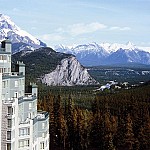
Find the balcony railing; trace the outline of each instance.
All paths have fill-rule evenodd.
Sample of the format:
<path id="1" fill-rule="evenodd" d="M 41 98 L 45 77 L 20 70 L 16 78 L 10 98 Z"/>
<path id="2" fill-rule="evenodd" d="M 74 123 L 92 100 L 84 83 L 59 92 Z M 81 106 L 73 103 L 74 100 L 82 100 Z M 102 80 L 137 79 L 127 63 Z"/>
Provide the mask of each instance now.
<path id="1" fill-rule="evenodd" d="M 23 75 L 23 72 L 13 72 L 9 73 L 5 73 L 1 74 L 5 77 L 6 76 L 19 76 Z"/>

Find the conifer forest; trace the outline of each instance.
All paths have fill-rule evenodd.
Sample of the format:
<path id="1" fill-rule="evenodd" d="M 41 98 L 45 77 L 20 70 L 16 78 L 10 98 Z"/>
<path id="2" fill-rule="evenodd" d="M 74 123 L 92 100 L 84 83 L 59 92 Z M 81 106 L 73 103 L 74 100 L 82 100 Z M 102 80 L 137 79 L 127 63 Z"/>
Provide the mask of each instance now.
<path id="1" fill-rule="evenodd" d="M 50 91 L 46 96 L 40 97 L 38 104 L 38 109 L 48 111 L 50 116 L 49 124 L 50 123 L 49 129 L 50 135 L 50 149 L 53 150 L 150 150 L 150 87 L 149 83 L 145 85 L 132 89 L 126 90 L 122 90 L 118 92 L 108 93 L 100 92 L 95 94 L 87 92 L 84 96 L 80 98 L 80 103 L 77 97 L 80 97 L 80 94 L 74 91 L 64 95 L 63 91 L 54 93 Z"/>

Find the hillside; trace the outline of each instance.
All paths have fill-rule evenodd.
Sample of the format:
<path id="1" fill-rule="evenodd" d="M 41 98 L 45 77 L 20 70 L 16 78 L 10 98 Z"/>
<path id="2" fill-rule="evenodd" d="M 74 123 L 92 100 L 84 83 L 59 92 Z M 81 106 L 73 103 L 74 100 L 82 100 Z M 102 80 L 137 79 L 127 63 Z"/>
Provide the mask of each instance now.
<path id="1" fill-rule="evenodd" d="M 43 47 L 38 49 L 34 51 L 29 50 L 27 51 L 22 51 L 17 53 L 13 55 L 12 60 L 14 62 L 19 61 L 23 61 L 26 65 L 27 82 L 34 81 L 35 83 L 37 79 L 41 82 L 48 85 L 70 86 L 75 85 L 85 85 L 98 84 L 88 73 L 86 69 L 82 66 L 80 64 L 74 56 L 70 54 L 66 54 L 54 51 L 53 49 L 47 47 Z"/>

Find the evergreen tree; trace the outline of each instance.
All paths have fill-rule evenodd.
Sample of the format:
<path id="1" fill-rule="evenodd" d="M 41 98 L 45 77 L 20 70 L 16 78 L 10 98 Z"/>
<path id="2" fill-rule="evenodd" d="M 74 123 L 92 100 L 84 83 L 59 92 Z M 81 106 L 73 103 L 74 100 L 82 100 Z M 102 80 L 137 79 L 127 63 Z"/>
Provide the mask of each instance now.
<path id="1" fill-rule="evenodd" d="M 126 123 L 125 130 L 126 128 L 124 139 L 125 137 L 125 141 L 123 142 L 125 142 L 125 146 L 128 150 L 132 150 L 133 148 L 133 147 L 135 140 L 133 131 L 132 126 L 133 122 L 132 124 L 132 120 L 130 114 L 128 114 L 126 119 Z"/>

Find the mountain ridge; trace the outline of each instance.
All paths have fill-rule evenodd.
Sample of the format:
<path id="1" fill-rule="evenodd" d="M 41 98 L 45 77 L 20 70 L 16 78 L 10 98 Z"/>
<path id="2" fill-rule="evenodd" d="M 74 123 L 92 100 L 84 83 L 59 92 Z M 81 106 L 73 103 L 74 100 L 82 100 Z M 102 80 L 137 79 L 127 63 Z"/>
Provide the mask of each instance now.
<path id="1" fill-rule="evenodd" d="M 128 42 L 128 43 L 124 45 L 122 44 L 117 44 L 115 43 L 111 45 L 107 43 L 103 44 L 105 43 L 99 44 L 95 43 L 79 45 L 73 48 L 69 48 L 65 46 L 56 46 L 55 50 L 58 51 L 71 54 L 74 54 L 81 63 L 82 65 L 87 66 L 109 65 L 112 64 L 123 64 L 131 62 L 135 63 L 139 63 L 149 65 L 150 63 L 150 53 L 146 50 L 139 48 L 130 42 Z"/>

